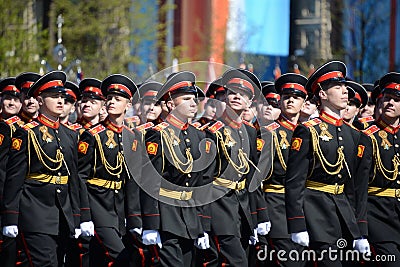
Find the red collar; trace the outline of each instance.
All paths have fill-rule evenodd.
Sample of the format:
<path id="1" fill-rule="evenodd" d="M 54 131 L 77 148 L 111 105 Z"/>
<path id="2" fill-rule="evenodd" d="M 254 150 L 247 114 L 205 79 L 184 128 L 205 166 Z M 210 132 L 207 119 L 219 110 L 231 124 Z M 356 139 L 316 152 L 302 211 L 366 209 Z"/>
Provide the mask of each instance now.
<path id="1" fill-rule="evenodd" d="M 81 124 L 83 128 L 87 129 L 91 128 L 92 125 L 93 127 L 93 124 L 85 118 L 83 117 L 82 117 L 76 122 L 80 124 Z"/>
<path id="2" fill-rule="evenodd" d="M 123 129 L 123 124 L 122 126 L 118 126 L 111 122 L 108 117 L 107 117 L 104 122 L 105 127 L 113 131 L 113 132 L 120 133 L 121 133 Z"/>
<path id="3" fill-rule="evenodd" d="M 46 126 L 47 126 L 53 129 L 58 129 L 60 124 L 58 118 L 57 121 L 54 121 L 50 119 L 43 114 L 39 114 L 38 118 L 37 118 L 39 122 L 40 122 Z"/>
<path id="4" fill-rule="evenodd" d="M 294 124 L 285 118 L 284 116 L 280 115 L 280 116 L 277 121 L 278 121 L 279 124 L 284 127 L 292 131 L 296 128 L 297 124 Z"/>
<path id="5" fill-rule="evenodd" d="M 241 128 L 242 122 L 239 122 L 235 121 L 229 117 L 227 113 L 226 112 L 225 110 L 221 116 L 221 120 L 225 122 L 226 125 L 231 127 L 232 128 L 238 129 Z"/>
<path id="6" fill-rule="evenodd" d="M 176 117 L 172 114 L 170 114 L 166 119 L 166 121 L 175 127 L 182 130 L 186 130 L 188 128 L 189 124 L 182 121 Z"/>
<path id="7" fill-rule="evenodd" d="M 338 119 L 328 114 L 323 110 L 321 110 L 319 118 L 328 123 L 337 126 L 342 126 L 343 122 L 343 120 L 342 118 Z"/>
<path id="8" fill-rule="evenodd" d="M 29 113 L 28 113 L 21 109 L 20 114 L 19 112 L 19 117 L 25 122 L 27 123 L 32 121 L 35 118 Z"/>
<path id="9" fill-rule="evenodd" d="M 387 132 L 393 134 L 397 133 L 398 129 L 399 131 L 399 126 L 395 127 L 392 126 L 388 124 L 383 120 L 382 116 L 376 120 L 376 124 L 382 129 Z"/>

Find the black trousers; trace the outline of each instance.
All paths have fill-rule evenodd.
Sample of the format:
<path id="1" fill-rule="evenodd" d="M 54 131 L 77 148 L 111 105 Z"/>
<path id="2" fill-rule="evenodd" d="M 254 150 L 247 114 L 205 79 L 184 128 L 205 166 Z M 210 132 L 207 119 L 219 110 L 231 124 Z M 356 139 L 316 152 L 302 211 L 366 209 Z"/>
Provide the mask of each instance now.
<path id="1" fill-rule="evenodd" d="M 158 245 L 144 245 L 142 242 L 141 236 L 136 234 L 127 233 L 123 238 L 124 243 L 129 252 L 130 258 L 131 256 L 130 262 L 130 266 L 135 267 L 156 267 L 160 266 L 159 249 Z"/>
<path id="2" fill-rule="evenodd" d="M 72 238 L 70 238 L 65 260 L 65 267 L 90 267 L 89 262 L 90 259 L 89 254 L 89 247 L 90 241 L 92 237 L 84 237 L 80 236 L 78 239 Z"/>
<path id="3" fill-rule="evenodd" d="M 16 246 L 16 238 L 11 238 L 4 236 L 1 239 L 0 250 L 0 265 L 4 267 L 14 267 L 16 262 L 17 249 Z"/>
<path id="4" fill-rule="evenodd" d="M 122 237 L 118 231 L 113 228 L 102 227 L 100 228 L 95 228 L 95 236 L 91 239 L 89 248 L 90 266 L 93 267 L 106 267 L 110 266 L 117 267 L 128 267 L 130 260 L 129 253 L 123 242 Z"/>
<path id="5" fill-rule="evenodd" d="M 204 258 L 204 266 L 233 266 L 244 267 L 248 266 L 248 261 L 246 253 L 247 248 L 249 244 L 248 238 L 240 238 L 235 236 L 227 235 L 223 235 L 219 236 L 213 236 L 210 240 L 210 249 L 206 250 L 206 254 L 207 254 Z"/>
<path id="6" fill-rule="evenodd" d="M 160 232 L 160 236 L 162 244 L 162 248 L 160 250 L 160 258 L 161 266 L 182 267 L 187 267 L 192 265 L 194 260 L 193 258 L 194 246 L 194 240 L 181 237 L 168 232 Z"/>

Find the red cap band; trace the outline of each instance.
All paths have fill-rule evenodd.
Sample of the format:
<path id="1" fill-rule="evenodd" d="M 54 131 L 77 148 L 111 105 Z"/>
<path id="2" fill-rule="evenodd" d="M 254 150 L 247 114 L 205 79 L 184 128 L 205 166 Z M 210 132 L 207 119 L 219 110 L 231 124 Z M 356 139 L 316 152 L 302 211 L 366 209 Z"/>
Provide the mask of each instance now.
<path id="1" fill-rule="evenodd" d="M 75 102 L 77 100 L 77 96 L 76 95 L 73 91 L 74 90 L 68 89 L 66 87 L 66 94 L 72 97 L 74 100 Z"/>
<path id="2" fill-rule="evenodd" d="M 227 84 L 240 84 L 242 86 L 249 88 L 254 95 L 254 90 L 253 86 L 249 81 L 239 78 L 234 78 L 230 80 L 229 80 Z"/>
<path id="3" fill-rule="evenodd" d="M 24 82 L 21 86 L 21 88 L 25 89 L 29 89 L 32 85 L 34 82 L 28 81 L 26 82 Z"/>
<path id="4" fill-rule="evenodd" d="M 192 86 L 192 82 L 190 81 L 182 81 L 180 82 L 175 84 L 168 89 L 168 92 L 171 92 L 178 89 L 183 87 L 187 87 Z"/>
<path id="5" fill-rule="evenodd" d="M 132 97 L 132 94 L 130 90 L 125 86 L 121 84 L 111 84 L 107 89 L 108 92 L 111 89 L 119 89 L 125 92 L 131 97 Z"/>
<path id="6" fill-rule="evenodd" d="M 148 90 L 150 91 L 145 92 L 143 96 L 144 97 L 155 97 L 157 95 L 157 91 L 152 90 Z"/>
<path id="7" fill-rule="evenodd" d="M 319 77 L 312 85 L 312 92 L 315 92 L 317 88 L 318 84 L 324 81 L 335 78 L 344 78 L 343 75 L 343 73 L 339 71 L 334 71 L 327 73 Z"/>
<path id="8" fill-rule="evenodd" d="M 386 85 L 385 86 L 384 88 L 399 90 L 400 90 L 400 84 L 396 83 L 390 83 Z"/>
<path id="9" fill-rule="evenodd" d="M 286 83 L 282 85 L 281 89 L 295 89 L 301 91 L 306 94 L 307 94 L 307 92 L 305 88 L 301 84 L 295 83 Z"/>
<path id="10" fill-rule="evenodd" d="M 60 87 L 64 86 L 62 81 L 60 80 L 53 80 L 55 81 L 51 81 L 44 84 L 37 90 L 36 90 L 34 94 L 35 98 L 37 96 L 43 91 L 49 88 L 54 87 Z"/>
<path id="11" fill-rule="evenodd" d="M 274 99 L 277 99 L 279 102 L 280 98 L 280 95 L 275 93 L 269 93 L 266 95 L 265 96 L 266 99 L 272 99 L 270 98 Z"/>
<path id="12" fill-rule="evenodd" d="M 2 91 L 3 92 L 11 92 L 9 91 L 14 92 L 20 93 L 20 90 L 17 89 L 15 85 L 8 85 L 4 87 Z"/>

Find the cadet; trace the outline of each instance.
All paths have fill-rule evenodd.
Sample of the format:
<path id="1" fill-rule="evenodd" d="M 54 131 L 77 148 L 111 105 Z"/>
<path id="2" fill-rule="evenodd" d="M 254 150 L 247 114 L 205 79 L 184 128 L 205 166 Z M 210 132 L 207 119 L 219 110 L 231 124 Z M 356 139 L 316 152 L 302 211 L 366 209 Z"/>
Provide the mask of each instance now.
<path id="1" fill-rule="evenodd" d="M 79 157 L 79 176 L 86 181 L 92 220 L 95 228 L 95 235 L 91 240 L 89 251 L 90 255 L 90 266 L 128 266 L 130 256 L 124 245 L 122 238 L 125 234 L 127 229 L 133 234 L 141 234 L 141 213 L 139 195 L 139 189 L 136 180 L 140 179 L 140 171 L 142 162 L 141 151 L 142 146 L 140 133 L 131 130 L 123 124 L 125 113 L 130 107 L 133 94 L 137 93 L 137 87 L 131 79 L 121 74 L 113 74 L 103 80 L 100 87 L 103 95 L 107 98 L 106 103 L 108 118 L 82 133 L 80 139 L 78 147 Z"/>
<path id="2" fill-rule="evenodd" d="M 13 138 L 7 168 L 6 189 L 4 196 L 4 215 L 2 223 L 4 235 L 15 238 L 19 233 L 24 245 L 24 257 L 23 266 L 57 266 L 63 263 L 67 239 L 73 235 L 75 228 L 79 228 L 79 184 L 77 174 L 77 144 L 68 128 L 59 123 L 59 117 L 62 113 L 65 93 L 64 83 L 67 75 L 60 71 L 54 71 L 45 75 L 36 81 L 28 91 L 28 96 L 37 97 L 40 107 L 38 119 L 17 130 Z"/>
<path id="3" fill-rule="evenodd" d="M 162 110 L 161 104 L 156 98 L 158 93 L 162 86 L 162 84 L 154 81 L 149 81 L 144 83 L 139 86 L 139 90 L 141 97 L 140 116 L 140 125 L 145 125 L 143 124 L 150 123 L 145 126 L 141 126 L 139 130 L 145 130 L 142 128 L 147 128 L 158 124 L 162 122 L 160 117 Z"/>
<path id="4" fill-rule="evenodd" d="M 367 92 L 368 100 L 366 105 L 362 108 L 361 107 L 358 116 L 358 118 L 355 123 L 354 126 L 359 129 L 361 130 L 365 129 L 375 120 L 374 117 L 374 113 L 375 105 L 374 101 L 372 97 L 372 93 L 374 89 L 374 84 L 365 83 L 361 85 L 365 88 Z"/>
<path id="5" fill-rule="evenodd" d="M 81 125 L 83 129 L 88 129 L 97 124 L 100 120 L 100 111 L 104 105 L 105 99 L 100 89 L 101 81 L 97 79 L 93 78 L 84 78 L 79 84 L 79 88 L 81 96 L 80 107 L 81 113 L 81 117 L 76 121 Z"/>
<path id="6" fill-rule="evenodd" d="M 79 129 L 81 126 L 78 124 L 74 124 L 69 121 L 69 118 L 71 114 L 75 112 L 75 105 L 76 101 L 80 99 L 80 93 L 78 85 L 72 82 L 68 81 L 67 80 L 64 86 L 66 91 L 65 101 L 63 109 L 63 112 L 60 117 L 60 122 L 68 127 L 73 130 Z"/>
<path id="7" fill-rule="evenodd" d="M 202 91 L 195 85 L 195 75 L 188 71 L 181 71 L 170 76 L 161 88 L 157 95 L 157 99 L 165 102 L 170 112 L 164 121 L 146 132 L 146 146 L 148 155 L 155 170 L 156 174 L 146 173 L 143 180 L 149 181 L 149 188 L 145 189 L 142 200 L 143 210 L 143 243 L 147 245 L 158 243 L 161 247 L 160 252 L 161 266 L 190 266 L 193 258 L 194 244 L 199 248 L 204 249 L 209 248 L 208 235 L 210 228 L 210 212 L 207 203 L 212 180 L 214 159 L 209 146 L 210 141 L 205 141 L 205 133 L 198 130 L 187 122 L 197 113 L 198 96 L 204 96 Z M 201 168 L 196 167 L 200 161 Z M 201 187 L 206 184 L 209 187 Z M 150 188 L 154 188 L 152 193 Z"/>
<path id="8" fill-rule="evenodd" d="M 277 251 L 281 250 L 286 251 L 287 256 L 291 250 L 297 250 L 301 251 L 301 246 L 292 242 L 287 228 L 285 204 L 285 190 L 284 188 L 287 162 L 289 153 L 291 139 L 298 122 L 300 111 L 307 97 L 308 93 L 305 88 L 308 79 L 300 74 L 288 73 L 279 77 L 275 82 L 275 87 L 281 98 L 280 102 L 281 112 L 280 117 L 275 121 L 264 127 L 272 133 L 273 139 L 274 153 L 272 167 L 263 182 L 263 189 L 272 226 L 268 236 L 268 244 Z M 271 263 L 280 266 L 301 266 L 300 262 L 293 261 L 279 261 L 275 255 Z"/>
<path id="9" fill-rule="evenodd" d="M 340 111 L 346 107 L 349 98 L 353 97 L 353 91 L 348 91 L 345 85 L 346 66 L 341 61 L 331 61 L 317 69 L 310 77 L 306 85 L 307 91 L 317 96 L 321 104 L 320 116 L 297 126 L 293 134 L 289 155 L 286 175 L 285 198 L 288 228 L 292 241 L 303 246 L 308 246 L 316 252 L 323 265 L 330 266 L 342 266 L 337 257 L 329 259 L 328 253 L 321 253 L 325 250 L 342 248 L 340 242 L 336 244 L 340 238 L 358 239 L 355 246 L 362 252 L 366 252 L 368 243 L 365 239 L 361 239 L 361 234 L 357 223 L 365 225 L 365 220 L 356 214 L 344 192 L 344 184 L 350 179 L 355 179 L 355 170 L 357 162 L 357 150 L 361 136 L 359 132 L 350 126 L 344 123 L 340 116 Z M 366 201 L 360 198 L 360 210 L 365 210 Z M 358 156 L 362 156 L 361 150 Z"/>
<path id="10" fill-rule="evenodd" d="M 15 82 L 15 86 L 21 91 L 21 95 L 22 107 L 20 111 L 18 116 L 26 123 L 30 122 L 38 116 L 39 105 L 37 100 L 33 97 L 28 97 L 27 94 L 29 89 L 32 85 L 35 82 L 42 76 L 38 74 L 31 72 L 25 72 L 17 76 Z"/>
<path id="11" fill-rule="evenodd" d="M 353 81 L 347 81 L 346 86 L 347 84 L 348 90 L 353 90 L 355 93 L 354 97 L 350 99 L 349 100 L 347 107 L 342 112 L 342 114 L 343 120 L 350 124 L 353 124 L 357 129 L 361 129 L 355 125 L 359 123 L 358 122 L 357 116 L 360 110 L 364 108 L 366 105 L 368 100 L 368 96 L 367 92 L 363 86 Z"/>
<path id="12" fill-rule="evenodd" d="M 230 264 L 234 266 L 248 266 L 245 249 L 249 246 L 249 237 L 255 233 L 257 228 L 267 229 L 267 221 L 257 221 L 257 209 L 262 210 L 266 208 L 265 200 L 259 195 L 250 198 L 250 194 L 255 194 L 260 186 L 262 181 L 251 181 L 255 169 L 254 167 L 257 162 L 256 137 L 256 129 L 244 123 L 241 118 L 242 111 L 249 107 L 257 89 L 259 91 L 261 86 L 259 81 L 255 75 L 245 70 L 239 69 L 232 69 L 224 73 L 221 82 L 225 89 L 225 97 L 226 108 L 219 120 L 211 124 L 207 130 L 208 136 L 213 139 L 218 147 L 217 166 L 214 176 L 213 186 L 213 193 L 216 200 L 211 203 L 212 216 L 211 225 L 212 238 L 210 255 L 205 259 L 210 266 L 219 266 L 223 264 Z M 255 192 L 249 193 L 250 189 Z M 252 212 L 255 219 L 252 219 Z"/>
<path id="13" fill-rule="evenodd" d="M 368 238 L 373 248 L 374 254 L 381 255 L 395 255 L 396 262 L 380 262 L 380 266 L 398 266 L 398 261 L 400 258 L 400 234 L 399 230 L 400 226 L 400 176 L 398 172 L 400 164 L 399 157 L 400 150 L 399 145 L 400 134 L 399 130 L 400 104 L 400 73 L 396 73 L 392 72 L 385 75 L 380 79 L 379 85 L 382 90 L 382 114 L 377 119 L 373 125 L 363 131 L 372 139 L 372 151 L 374 160 L 371 169 L 369 177 L 368 198 Z"/>
<path id="14" fill-rule="evenodd" d="M 281 112 L 279 103 L 281 98 L 279 94 L 278 95 L 275 89 L 274 84 L 275 83 L 266 83 L 262 88 L 262 93 L 265 99 L 265 101 L 260 101 L 259 105 L 258 106 L 259 111 L 258 112 L 258 116 L 260 125 L 265 125 L 272 121 L 275 121 L 279 116 Z"/>

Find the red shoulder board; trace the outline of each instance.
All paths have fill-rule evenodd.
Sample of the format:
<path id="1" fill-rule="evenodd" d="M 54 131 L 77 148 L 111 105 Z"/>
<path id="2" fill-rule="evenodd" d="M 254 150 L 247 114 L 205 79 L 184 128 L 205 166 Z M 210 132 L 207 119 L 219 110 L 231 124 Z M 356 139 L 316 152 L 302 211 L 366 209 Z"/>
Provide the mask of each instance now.
<path id="1" fill-rule="evenodd" d="M 265 129 L 270 130 L 268 131 L 273 131 L 279 128 L 280 126 L 280 124 L 276 122 L 272 122 L 272 123 L 266 126 L 265 125 Z"/>
<path id="2" fill-rule="evenodd" d="M 75 123 L 70 126 L 72 126 L 74 130 L 78 130 L 82 128 L 82 124 L 81 126 L 79 123 Z"/>
<path id="3" fill-rule="evenodd" d="M 313 118 L 315 119 L 312 119 L 303 123 L 304 126 L 309 127 L 317 125 L 323 122 L 318 118 Z"/>
<path id="4" fill-rule="evenodd" d="M 373 125 L 367 128 L 368 129 L 363 130 L 363 134 L 364 133 L 368 136 L 370 136 L 376 132 L 380 130 L 379 127 L 375 126 L 377 125 Z"/>
<path id="5" fill-rule="evenodd" d="M 202 131 L 203 131 L 209 126 L 210 122 L 207 123 L 200 127 L 197 128 Z"/>
<path id="6" fill-rule="evenodd" d="M 220 129 L 224 126 L 224 123 L 220 121 L 215 122 L 214 124 L 209 127 L 208 128 L 209 131 L 213 133 L 214 133 Z"/>
<path id="7" fill-rule="evenodd" d="M 255 128 L 254 125 L 247 121 L 243 120 L 242 122 L 247 125 L 253 128 Z"/>
<path id="8" fill-rule="evenodd" d="M 17 122 L 22 120 L 17 116 L 12 116 L 12 117 L 5 120 L 5 122 L 9 125 L 16 123 Z"/>
<path id="9" fill-rule="evenodd" d="M 147 122 L 147 123 L 140 125 L 136 127 L 136 130 L 141 131 L 143 131 L 148 129 L 154 126 L 154 123 L 151 122 Z"/>
<path id="10" fill-rule="evenodd" d="M 32 122 L 25 124 L 22 128 L 26 130 L 32 129 L 33 128 L 39 125 L 39 123 L 35 121 L 32 121 Z"/>
<path id="11" fill-rule="evenodd" d="M 133 116 L 131 117 L 125 118 L 125 121 L 129 123 L 130 122 L 136 123 L 140 123 L 140 118 L 137 116 Z"/>
<path id="12" fill-rule="evenodd" d="M 101 124 L 97 124 L 99 125 L 95 126 L 88 131 L 93 135 L 97 134 L 105 130 L 106 128 Z"/>
<path id="13" fill-rule="evenodd" d="M 374 118 L 372 116 L 368 116 L 368 117 L 359 118 L 359 120 L 361 123 L 370 122 L 374 121 Z"/>
<path id="14" fill-rule="evenodd" d="M 202 125 L 201 124 L 200 122 L 195 122 L 191 124 L 193 126 L 195 126 L 193 127 L 200 129 L 198 128 Z"/>
<path id="15" fill-rule="evenodd" d="M 161 123 L 153 127 L 153 129 L 157 131 L 161 131 L 170 125 L 168 124 L 170 123 L 164 122 Z"/>

